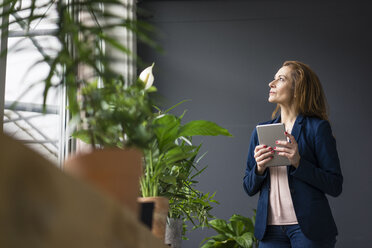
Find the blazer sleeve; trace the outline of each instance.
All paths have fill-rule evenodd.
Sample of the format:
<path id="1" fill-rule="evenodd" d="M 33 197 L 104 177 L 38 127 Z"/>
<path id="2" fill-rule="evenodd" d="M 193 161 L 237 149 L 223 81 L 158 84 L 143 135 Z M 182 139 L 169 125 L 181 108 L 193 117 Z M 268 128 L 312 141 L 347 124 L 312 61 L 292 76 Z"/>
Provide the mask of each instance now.
<path id="1" fill-rule="evenodd" d="M 336 141 L 332 134 L 332 130 L 328 121 L 322 120 L 315 131 L 315 136 L 314 149 L 317 160 L 317 164 L 312 163 L 301 157 L 299 167 L 291 173 L 293 176 L 309 184 L 325 193 L 335 197 L 341 194 L 342 190 L 343 177 L 341 172 L 340 163 L 336 147 Z"/>
<path id="2" fill-rule="evenodd" d="M 256 129 L 254 129 L 254 130 L 251 137 L 248 154 L 247 164 L 243 181 L 243 186 L 246 193 L 250 196 L 252 196 L 256 194 L 260 190 L 263 183 L 268 174 L 266 169 L 263 175 L 260 175 L 256 174 L 256 170 L 257 166 L 254 156 L 254 150 L 257 145 L 258 145 L 258 141 Z"/>

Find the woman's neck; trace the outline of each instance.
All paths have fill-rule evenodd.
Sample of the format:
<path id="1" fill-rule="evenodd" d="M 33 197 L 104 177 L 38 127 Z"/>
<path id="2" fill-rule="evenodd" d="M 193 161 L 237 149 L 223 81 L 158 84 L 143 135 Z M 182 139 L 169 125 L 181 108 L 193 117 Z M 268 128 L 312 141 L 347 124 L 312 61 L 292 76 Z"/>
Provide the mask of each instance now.
<path id="1" fill-rule="evenodd" d="M 298 114 L 294 107 L 286 108 L 282 106 L 281 107 L 281 122 L 285 124 L 287 126 L 293 126 L 294 123 L 296 119 Z"/>

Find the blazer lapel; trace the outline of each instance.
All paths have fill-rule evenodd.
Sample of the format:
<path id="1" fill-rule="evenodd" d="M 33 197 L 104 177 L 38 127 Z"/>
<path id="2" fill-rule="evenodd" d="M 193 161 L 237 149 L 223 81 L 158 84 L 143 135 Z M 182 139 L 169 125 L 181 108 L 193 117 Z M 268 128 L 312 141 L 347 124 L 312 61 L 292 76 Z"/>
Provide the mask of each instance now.
<path id="1" fill-rule="evenodd" d="M 301 131 L 304 118 L 300 113 L 297 117 L 295 122 L 293 126 L 291 134 L 293 135 L 296 141 L 298 141 Z"/>

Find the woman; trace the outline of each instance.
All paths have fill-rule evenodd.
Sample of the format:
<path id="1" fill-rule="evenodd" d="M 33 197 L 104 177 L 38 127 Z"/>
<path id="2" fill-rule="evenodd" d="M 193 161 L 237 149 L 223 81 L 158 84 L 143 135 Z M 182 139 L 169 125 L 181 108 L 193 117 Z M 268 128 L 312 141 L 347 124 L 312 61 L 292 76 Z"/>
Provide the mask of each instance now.
<path id="1" fill-rule="evenodd" d="M 254 130 L 251 138 L 244 181 L 244 190 L 251 197 L 260 191 L 256 216 L 255 233 L 256 238 L 260 240 L 259 248 L 272 247 L 335 247 L 337 230 L 325 193 L 335 197 L 341 194 L 343 180 L 335 140 L 327 117 L 326 102 L 322 87 L 316 74 L 306 65 L 297 61 L 286 61 L 276 74 L 274 80 L 269 83 L 270 90 L 268 102 L 278 104 L 272 116 L 273 120 L 259 124 L 267 124 L 280 122 L 285 124 L 287 141 L 276 141 L 277 147 L 268 147 L 264 144 L 259 144 L 256 131 Z M 290 162 L 289 166 L 265 167 L 266 163 L 271 159 L 274 153 L 288 158 Z M 278 117 L 274 118 L 278 112 Z"/>

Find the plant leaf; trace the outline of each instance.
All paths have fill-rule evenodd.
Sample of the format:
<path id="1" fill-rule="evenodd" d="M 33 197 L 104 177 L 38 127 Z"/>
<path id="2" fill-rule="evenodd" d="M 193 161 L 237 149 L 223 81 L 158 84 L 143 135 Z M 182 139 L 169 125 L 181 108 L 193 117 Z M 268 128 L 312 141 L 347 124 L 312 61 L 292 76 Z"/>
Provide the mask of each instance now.
<path id="1" fill-rule="evenodd" d="M 232 233 L 230 229 L 229 229 L 227 224 L 225 220 L 221 219 L 214 219 L 210 221 L 209 220 L 209 225 L 219 233 L 222 234 L 226 235 L 229 234 L 231 235 Z"/>
<path id="2" fill-rule="evenodd" d="M 176 104 L 165 111 L 163 112 L 166 113 L 167 113 L 178 106 L 185 102 L 191 101 L 191 99 L 187 99 L 185 100 L 184 100 Z"/>
<path id="3" fill-rule="evenodd" d="M 164 182 L 169 184 L 173 184 L 173 185 L 177 184 L 177 178 L 175 176 L 165 175 L 167 176 L 162 176 L 160 179 Z"/>
<path id="4" fill-rule="evenodd" d="M 179 136 L 218 136 L 216 135 L 232 136 L 228 131 L 227 129 L 221 127 L 215 123 L 210 121 L 200 120 L 194 120 L 196 121 L 191 121 L 183 126 L 181 127 L 180 131 Z"/>
<path id="5" fill-rule="evenodd" d="M 230 224 L 230 226 L 232 230 L 235 234 L 237 236 L 239 236 L 243 234 L 244 228 L 244 223 L 240 221 L 231 221 Z"/>
<path id="6" fill-rule="evenodd" d="M 215 241 L 213 240 L 209 240 L 209 241 L 205 243 L 205 244 L 200 247 L 202 248 L 208 248 L 215 247 Z M 206 239 L 212 238 L 214 237 L 210 237 Z M 202 244 L 204 241 L 201 242 L 201 243 Z"/>
<path id="7" fill-rule="evenodd" d="M 235 214 L 228 220 L 232 223 L 236 223 L 239 222 L 243 224 L 246 230 L 252 232 L 254 231 L 254 227 L 253 223 L 251 219 L 240 215 Z"/>
<path id="8" fill-rule="evenodd" d="M 253 234 L 249 232 L 244 233 L 242 236 L 240 236 L 235 238 L 235 241 L 241 246 L 239 247 L 248 248 L 252 248 L 253 240 Z"/>
<path id="9" fill-rule="evenodd" d="M 180 121 L 176 116 L 168 114 L 156 118 L 153 122 L 154 127 L 157 138 L 157 139 L 159 143 L 160 150 L 162 150 L 166 149 L 169 145 L 174 145 L 174 141 L 180 136 L 178 134 L 180 125 Z"/>

